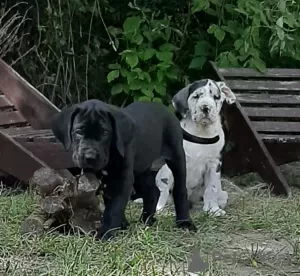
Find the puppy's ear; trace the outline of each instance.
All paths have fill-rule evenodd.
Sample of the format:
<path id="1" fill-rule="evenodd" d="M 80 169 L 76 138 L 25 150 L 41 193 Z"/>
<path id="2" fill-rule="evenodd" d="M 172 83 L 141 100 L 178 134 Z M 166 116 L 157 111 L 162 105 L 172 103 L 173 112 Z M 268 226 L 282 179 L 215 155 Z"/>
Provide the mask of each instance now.
<path id="1" fill-rule="evenodd" d="M 112 143 L 122 157 L 126 156 L 125 155 L 125 149 L 127 145 L 131 142 L 136 132 L 136 125 L 134 120 L 127 114 L 120 109 L 116 108 L 112 108 L 110 112 L 109 111 L 109 116 L 112 123 L 113 131 Z"/>
<path id="2" fill-rule="evenodd" d="M 52 121 L 52 131 L 56 138 L 63 144 L 64 147 L 67 152 L 70 148 L 72 140 L 71 137 L 71 133 L 74 120 L 79 111 L 79 107 L 77 106 L 70 106 L 72 107 L 65 108 L 59 113 L 53 116 Z"/>
<path id="3" fill-rule="evenodd" d="M 189 109 L 188 106 L 188 98 L 190 94 L 189 87 L 190 89 L 190 83 L 189 85 L 180 90 L 173 98 L 172 100 L 172 104 L 176 110 L 180 113 L 183 118 L 185 118 Z"/>
<path id="4" fill-rule="evenodd" d="M 227 86 L 225 82 L 216 82 L 222 93 L 224 94 L 226 102 L 229 104 L 233 104 L 236 100 L 236 97 L 232 90 Z"/>

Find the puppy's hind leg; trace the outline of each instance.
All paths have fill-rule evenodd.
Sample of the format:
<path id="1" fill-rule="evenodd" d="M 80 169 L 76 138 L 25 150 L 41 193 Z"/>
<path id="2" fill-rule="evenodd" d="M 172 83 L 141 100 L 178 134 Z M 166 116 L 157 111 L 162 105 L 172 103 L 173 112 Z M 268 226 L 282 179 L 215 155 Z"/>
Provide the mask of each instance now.
<path id="1" fill-rule="evenodd" d="M 161 211 L 165 206 L 170 198 L 170 194 L 169 192 L 170 190 L 173 186 L 173 177 L 172 173 L 166 164 L 159 170 L 159 171 L 156 176 L 156 185 L 160 191 L 160 194 L 156 209 L 156 211 Z"/>
<path id="2" fill-rule="evenodd" d="M 156 187 L 155 179 L 157 172 L 155 171 L 148 170 L 148 171 L 139 176 L 138 179 L 135 184 L 139 186 L 138 188 L 143 199 L 143 210 L 141 218 L 142 221 L 148 225 L 153 225 L 156 220 L 154 217 L 158 200 L 160 193 L 160 192 L 157 186 Z"/>
<path id="3" fill-rule="evenodd" d="M 185 154 L 183 150 L 176 148 L 181 153 L 177 154 L 173 154 L 173 158 L 165 161 L 172 172 L 174 180 L 173 193 L 173 198 L 175 207 L 176 215 L 176 223 L 178 227 L 182 228 L 186 228 L 195 232 L 197 229 L 190 218 L 189 213 L 189 204 L 187 196 L 186 179 L 186 165 Z"/>

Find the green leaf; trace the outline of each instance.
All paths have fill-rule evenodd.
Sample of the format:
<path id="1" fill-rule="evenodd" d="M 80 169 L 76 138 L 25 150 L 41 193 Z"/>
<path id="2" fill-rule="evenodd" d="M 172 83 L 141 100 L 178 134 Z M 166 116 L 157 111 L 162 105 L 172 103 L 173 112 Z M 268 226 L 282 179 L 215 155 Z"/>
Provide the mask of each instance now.
<path id="1" fill-rule="evenodd" d="M 238 65 L 238 61 L 236 57 L 233 53 L 229 52 L 227 56 L 228 59 L 231 64 L 232 67 L 238 67 L 239 63 Z"/>
<path id="2" fill-rule="evenodd" d="M 276 22 L 276 25 L 280 27 L 281 28 L 283 28 L 283 16 L 282 16 L 278 18 Z"/>
<path id="3" fill-rule="evenodd" d="M 146 96 L 152 98 L 154 97 L 153 91 L 154 87 L 153 84 L 144 84 L 142 88 L 141 87 L 141 92 Z"/>
<path id="4" fill-rule="evenodd" d="M 173 54 L 172 52 L 156 52 L 156 56 L 158 59 L 159 60 L 167 63 L 172 62 Z"/>
<path id="5" fill-rule="evenodd" d="M 120 70 L 121 76 L 126 77 L 127 77 L 128 71 L 129 70 L 123 68 Z"/>
<path id="6" fill-rule="evenodd" d="M 143 88 L 142 90 L 141 88 L 142 93 L 148 97 L 153 98 L 154 97 L 153 90 L 147 88 Z"/>
<path id="7" fill-rule="evenodd" d="M 143 36 L 140 34 L 135 34 L 131 39 L 132 42 L 138 45 L 140 45 L 143 41 Z"/>
<path id="8" fill-rule="evenodd" d="M 154 97 L 156 98 L 152 98 L 154 99 L 151 101 L 156 102 L 162 103 L 162 99 L 160 98 Z"/>
<path id="9" fill-rule="evenodd" d="M 108 29 L 109 33 L 113 36 L 116 36 L 122 33 L 122 29 L 113 27 L 114 26 L 109 26 Z"/>
<path id="10" fill-rule="evenodd" d="M 117 63 L 115 64 L 109 64 L 108 67 L 109 69 L 114 70 L 121 69 L 121 65 Z"/>
<path id="11" fill-rule="evenodd" d="M 164 62 L 162 62 L 156 65 L 158 69 L 159 68 L 167 69 L 171 67 L 173 63 L 172 62 L 168 63 Z"/>
<path id="12" fill-rule="evenodd" d="M 138 100 L 138 101 L 142 101 L 151 102 L 152 100 L 152 98 L 147 96 L 141 96 L 143 97 L 139 97 Z"/>
<path id="13" fill-rule="evenodd" d="M 233 9 L 237 12 L 242 14 L 246 16 L 247 18 L 249 16 L 247 12 L 243 9 L 239 8 L 238 8 Z"/>
<path id="14" fill-rule="evenodd" d="M 138 64 L 139 60 L 137 54 L 133 53 L 130 53 L 126 54 L 125 60 L 128 65 L 132 68 L 133 68 Z"/>
<path id="15" fill-rule="evenodd" d="M 282 40 L 284 39 L 285 33 L 283 29 L 277 26 L 275 26 L 277 34 L 279 39 Z"/>
<path id="16" fill-rule="evenodd" d="M 142 85 L 142 82 L 138 80 L 135 81 L 129 85 L 130 89 L 133 90 L 140 90 Z"/>
<path id="17" fill-rule="evenodd" d="M 139 68 L 135 68 L 131 70 L 133 71 L 131 72 L 136 72 L 138 74 L 138 78 L 142 80 L 144 79 L 144 75 L 142 70 Z"/>
<path id="18" fill-rule="evenodd" d="M 116 84 L 112 87 L 111 92 L 112 95 L 115 95 L 121 93 L 123 91 L 124 85 L 120 83 Z"/>
<path id="19" fill-rule="evenodd" d="M 225 32 L 220 28 L 219 27 L 215 30 L 214 34 L 216 38 L 217 38 L 220 43 L 224 40 L 225 36 Z"/>
<path id="20" fill-rule="evenodd" d="M 147 49 L 145 49 L 143 56 L 143 60 L 145 61 L 151 59 L 154 55 L 156 52 L 156 50 L 151 48 Z"/>
<path id="21" fill-rule="evenodd" d="M 218 59 L 217 63 L 218 67 L 223 68 L 230 68 L 231 66 L 231 64 L 228 58 L 228 52 L 224 52 L 219 55 L 217 61 Z"/>
<path id="22" fill-rule="evenodd" d="M 160 70 L 158 70 L 157 73 L 157 77 L 159 82 L 162 82 L 164 78 L 164 74 L 165 76 L 164 71 Z"/>
<path id="23" fill-rule="evenodd" d="M 192 12 L 195 13 L 206 9 L 209 8 L 210 4 L 210 1 L 208 0 L 193 0 Z"/>
<path id="24" fill-rule="evenodd" d="M 169 70 L 165 71 L 165 75 L 170 79 L 177 79 L 178 77 L 178 72 L 176 68 L 175 67 L 171 67 Z"/>
<path id="25" fill-rule="evenodd" d="M 159 84 L 155 84 L 154 88 L 156 92 L 162 96 L 165 96 L 166 94 L 166 86 Z"/>
<path id="26" fill-rule="evenodd" d="M 260 59 L 256 59 L 252 58 L 250 61 L 250 64 L 256 68 L 261 72 L 264 73 L 266 69 L 266 65 L 265 62 Z"/>
<path id="27" fill-rule="evenodd" d="M 151 77 L 149 73 L 147 72 L 143 72 L 144 79 L 148 81 L 149 84 L 151 81 Z"/>
<path id="28" fill-rule="evenodd" d="M 123 29 L 125 33 L 134 33 L 140 26 L 142 20 L 141 19 L 139 16 L 134 16 L 130 17 L 127 17 L 123 25 Z"/>
<path id="29" fill-rule="evenodd" d="M 120 74 L 119 70 L 114 70 L 110 72 L 107 76 L 107 81 L 110 82 L 114 80 L 119 77 L 119 72 Z"/>
<path id="30" fill-rule="evenodd" d="M 174 45 L 170 43 L 166 43 L 162 45 L 159 47 L 159 50 L 162 52 L 170 52 L 177 51 L 179 48 Z"/>
<path id="31" fill-rule="evenodd" d="M 207 58 L 203 56 L 199 57 L 197 57 L 193 58 L 189 66 L 189 69 L 202 69 L 203 66 L 206 61 Z"/>
<path id="32" fill-rule="evenodd" d="M 171 34 L 171 28 L 166 28 L 165 31 L 165 40 L 168 41 L 170 40 Z"/>
<path id="33" fill-rule="evenodd" d="M 207 31 L 209 34 L 213 34 L 218 28 L 219 27 L 215 24 L 211 24 L 213 25 L 210 25 Z"/>
<path id="34" fill-rule="evenodd" d="M 286 12 L 286 0 L 280 0 L 279 3 L 278 7 L 281 12 L 284 13 Z"/>
<path id="35" fill-rule="evenodd" d="M 207 41 L 200 41 L 199 43 L 198 41 L 194 48 L 194 55 L 197 56 L 204 56 L 208 55 L 209 51 L 210 45 Z"/>
<path id="36" fill-rule="evenodd" d="M 243 45 L 244 41 L 241 39 L 239 39 L 235 41 L 234 44 L 234 48 L 237 50 L 241 49 Z"/>
<path id="37" fill-rule="evenodd" d="M 128 84 L 129 84 L 133 83 L 137 78 L 138 80 L 138 76 L 136 72 L 129 71 L 127 74 L 127 80 Z"/>

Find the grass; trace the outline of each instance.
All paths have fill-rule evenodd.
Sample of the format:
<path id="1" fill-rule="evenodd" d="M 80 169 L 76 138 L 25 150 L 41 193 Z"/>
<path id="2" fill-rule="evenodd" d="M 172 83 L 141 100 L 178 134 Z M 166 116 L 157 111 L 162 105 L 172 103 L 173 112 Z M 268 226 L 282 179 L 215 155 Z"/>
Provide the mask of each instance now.
<path id="1" fill-rule="evenodd" d="M 116 275 L 146 275 L 151 276 L 160 275 L 188 275 L 186 271 L 191 258 L 191 253 L 194 248 L 198 248 L 202 259 L 208 263 L 209 267 L 206 273 L 196 275 L 211 275 L 215 276 L 238 275 L 299 275 L 297 269 L 300 265 L 300 192 L 295 190 L 293 199 L 272 197 L 267 190 L 245 189 L 243 193 L 228 186 L 230 198 L 226 216 L 221 218 L 210 217 L 200 212 L 194 212 L 192 216 L 199 229 L 197 233 L 190 233 L 175 228 L 173 211 L 158 215 L 159 220 L 155 226 L 148 228 L 139 223 L 140 207 L 131 203 L 127 209 L 128 219 L 132 223 L 128 231 L 120 231 L 116 240 L 106 243 L 100 243 L 91 237 L 83 237 L 59 234 L 53 231 L 40 237 L 20 236 L 19 231 L 21 221 L 35 209 L 38 203 L 36 197 L 28 192 L 22 193 L 12 193 L 8 191 L 2 191 L 0 198 L 0 275 L 59 275 L 63 276 L 84 275 L 99 275 L 103 276 Z"/>

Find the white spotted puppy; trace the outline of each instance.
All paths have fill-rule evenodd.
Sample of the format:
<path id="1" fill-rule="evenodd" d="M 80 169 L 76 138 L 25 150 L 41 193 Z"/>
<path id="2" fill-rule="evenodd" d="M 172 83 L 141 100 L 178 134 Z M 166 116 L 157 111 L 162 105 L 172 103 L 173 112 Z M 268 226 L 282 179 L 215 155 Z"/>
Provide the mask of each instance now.
<path id="1" fill-rule="evenodd" d="M 224 210 L 227 203 L 228 196 L 227 192 L 222 190 L 221 183 L 221 152 L 225 144 L 224 133 L 222 127 L 220 113 L 224 100 L 229 104 L 234 103 L 236 99 L 235 95 L 224 82 L 216 82 L 209 79 L 205 79 L 192 83 L 178 92 L 173 99 L 173 106 L 182 115 L 181 125 L 186 131 L 196 136 L 210 138 L 219 135 L 220 139 L 214 144 L 199 144 L 183 141 L 186 156 L 187 170 L 187 182 L 186 182 L 189 201 L 192 207 L 199 206 L 203 198 L 203 210 L 208 213 L 217 216 L 221 216 L 226 214 Z M 166 163 L 159 171 L 156 177 L 156 183 L 161 192 L 157 206 L 157 210 L 161 210 L 167 203 L 171 201 L 170 193 L 173 186 L 173 176 Z"/>

